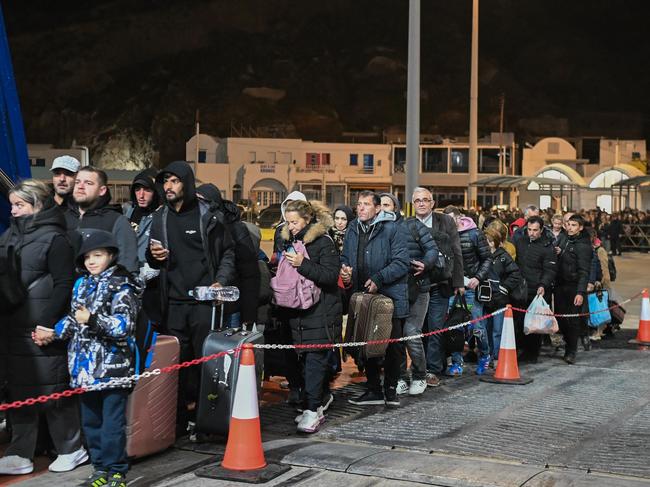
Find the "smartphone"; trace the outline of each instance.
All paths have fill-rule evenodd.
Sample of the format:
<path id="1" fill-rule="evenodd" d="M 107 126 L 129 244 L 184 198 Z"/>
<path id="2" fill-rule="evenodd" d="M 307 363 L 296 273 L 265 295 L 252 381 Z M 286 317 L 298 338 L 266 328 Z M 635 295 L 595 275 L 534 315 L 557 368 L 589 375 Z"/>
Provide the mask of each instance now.
<path id="1" fill-rule="evenodd" d="M 285 252 L 288 253 L 290 253 L 295 254 L 296 252 L 293 246 L 294 245 L 289 245 L 285 248 Z"/>
<path id="2" fill-rule="evenodd" d="M 150 241 L 150 245 L 152 245 L 159 246 L 164 248 L 161 241 L 160 241 L 156 239 L 151 238 Z"/>

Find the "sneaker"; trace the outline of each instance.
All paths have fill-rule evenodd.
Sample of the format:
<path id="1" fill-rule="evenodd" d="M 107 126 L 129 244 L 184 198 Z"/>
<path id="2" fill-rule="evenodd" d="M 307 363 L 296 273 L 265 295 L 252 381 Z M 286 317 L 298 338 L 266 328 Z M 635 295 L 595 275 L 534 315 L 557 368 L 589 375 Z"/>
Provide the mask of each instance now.
<path id="1" fill-rule="evenodd" d="M 446 372 L 446 375 L 451 376 L 458 377 L 462 376 L 463 370 L 463 366 L 460 364 L 451 364 L 453 365 L 449 366 Z"/>
<path id="2" fill-rule="evenodd" d="M 325 417 L 323 414 L 322 407 L 318 407 L 317 411 L 305 410 L 302 415 L 301 419 L 297 426 L 297 431 L 305 433 L 314 433 L 318 431 L 321 424 L 325 421 Z"/>
<path id="3" fill-rule="evenodd" d="M 78 466 L 88 461 L 89 456 L 85 448 L 82 447 L 75 452 L 67 454 L 58 455 L 56 459 L 48 467 L 51 472 L 65 472 L 73 470 Z"/>
<path id="4" fill-rule="evenodd" d="M 441 383 L 437 376 L 433 373 L 429 372 L 427 372 L 426 376 L 426 380 L 427 386 L 432 387 L 438 387 Z"/>
<path id="5" fill-rule="evenodd" d="M 116 473 L 111 474 L 108 479 L 107 487 L 127 487 L 126 476 L 123 474 L 118 472 L 114 472 Z"/>
<path id="6" fill-rule="evenodd" d="M 29 459 L 21 457 L 17 455 L 8 455 L 0 458 L 0 474 L 9 475 L 19 475 L 31 473 L 34 468 L 33 462 Z"/>
<path id="7" fill-rule="evenodd" d="M 477 375 L 484 375 L 489 367 L 490 361 L 490 357 L 488 356 L 484 356 L 479 359 L 478 362 L 477 366 L 475 371 Z"/>
<path id="8" fill-rule="evenodd" d="M 105 486 L 108 482 L 108 474 L 106 471 L 96 470 L 87 478 L 84 484 L 89 487 L 101 487 Z"/>
<path id="9" fill-rule="evenodd" d="M 409 386 L 408 384 L 405 380 L 401 379 L 397 382 L 396 393 L 399 395 L 404 395 L 409 393 Z"/>
<path id="10" fill-rule="evenodd" d="M 427 381 L 425 380 L 412 380 L 411 384 L 409 388 L 408 393 L 410 396 L 414 396 L 423 394 L 427 387 Z"/>
<path id="11" fill-rule="evenodd" d="M 380 393 L 374 392 L 369 390 L 361 395 L 354 398 L 348 400 L 351 404 L 360 405 L 381 405 L 385 403 L 384 396 Z"/>
<path id="12" fill-rule="evenodd" d="M 396 391 L 396 388 L 389 388 L 389 389 L 385 391 L 385 400 L 384 402 L 386 406 L 391 407 L 397 407 L 400 405 L 399 398 Z"/>
<path id="13" fill-rule="evenodd" d="M 574 353 L 568 352 L 570 353 L 566 353 L 563 358 L 566 363 L 570 365 L 575 364 L 576 362 L 576 357 L 575 353 Z"/>

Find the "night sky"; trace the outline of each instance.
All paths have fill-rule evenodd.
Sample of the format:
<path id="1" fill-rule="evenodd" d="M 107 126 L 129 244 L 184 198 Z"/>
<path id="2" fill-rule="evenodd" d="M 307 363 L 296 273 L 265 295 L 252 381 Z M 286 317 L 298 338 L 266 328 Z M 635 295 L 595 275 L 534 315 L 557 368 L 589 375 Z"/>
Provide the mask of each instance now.
<path id="1" fill-rule="evenodd" d="M 405 117 L 408 0 L 308 2 L 247 0 L 235 2 L 230 0 L 42 1 L 3 2 L 28 141 L 64 145 L 74 139 L 98 152 L 109 138 L 122 131 L 151 139 L 162 160 L 184 154 L 184 141 L 192 134 L 195 110 L 201 109 L 202 131 L 228 137 L 232 123 L 276 131 L 276 134 L 334 141 L 344 131 L 403 129 Z M 649 68 L 650 46 L 646 27 L 650 2 L 598 0 L 482 0 L 480 32 L 480 132 L 498 131 L 499 95 L 506 95 L 506 128 L 521 137 L 552 135 L 558 119 L 568 119 L 568 135 L 596 135 L 647 138 L 650 134 Z M 471 14 L 471 0 L 422 0 L 422 132 L 461 135 L 467 132 Z M 245 88 L 263 86 L 283 91 L 280 100 L 259 99 L 243 94 Z M 540 128 L 527 120 L 546 119 Z"/>

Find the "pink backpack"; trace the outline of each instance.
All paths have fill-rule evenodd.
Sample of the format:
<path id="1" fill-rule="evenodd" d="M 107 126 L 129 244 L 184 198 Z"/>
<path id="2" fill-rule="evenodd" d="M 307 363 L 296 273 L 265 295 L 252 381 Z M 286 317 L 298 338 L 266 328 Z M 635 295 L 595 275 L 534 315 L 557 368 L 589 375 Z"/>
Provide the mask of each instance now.
<path id="1" fill-rule="evenodd" d="M 296 268 L 292 266 L 286 258 L 282 257 L 277 268 L 276 276 L 271 279 L 271 286 L 274 292 L 273 302 L 278 306 L 295 309 L 309 309 L 320 300 L 321 289 L 316 286 L 314 282 L 301 275 Z M 292 244 L 296 253 L 302 253 L 306 259 L 309 256 L 303 242 L 297 241 Z"/>

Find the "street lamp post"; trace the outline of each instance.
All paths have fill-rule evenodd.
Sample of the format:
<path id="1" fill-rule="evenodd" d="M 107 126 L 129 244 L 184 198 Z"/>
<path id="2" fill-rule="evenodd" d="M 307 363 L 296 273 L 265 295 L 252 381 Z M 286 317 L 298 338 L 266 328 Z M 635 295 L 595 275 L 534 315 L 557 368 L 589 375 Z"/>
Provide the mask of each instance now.
<path id="1" fill-rule="evenodd" d="M 472 27 L 471 58 L 470 102 L 469 152 L 469 177 L 470 183 L 476 182 L 478 178 L 478 151 L 477 146 L 478 132 L 477 128 L 478 108 L 478 61 L 479 17 L 479 0 L 473 0 Z M 477 187 L 469 184 L 468 193 L 468 207 L 477 205 Z"/>
<path id="2" fill-rule="evenodd" d="M 419 145 L 420 139 L 420 0 L 409 0 L 409 23 L 407 101 L 406 148 L 405 181 L 405 190 L 404 201 L 407 215 L 412 215 L 410 201 L 413 191 L 418 185 L 419 161 L 420 149 Z"/>

